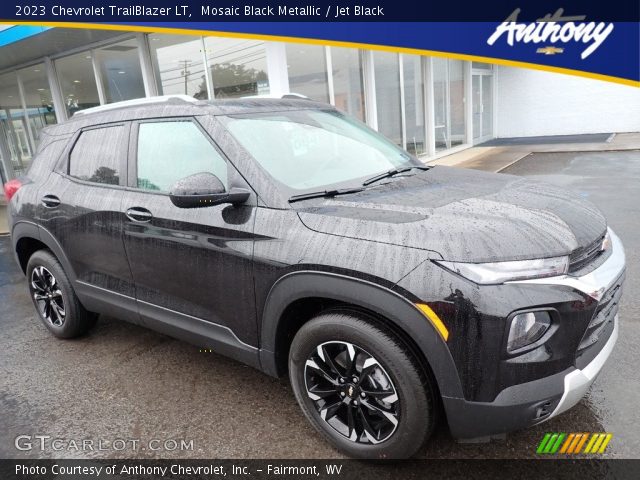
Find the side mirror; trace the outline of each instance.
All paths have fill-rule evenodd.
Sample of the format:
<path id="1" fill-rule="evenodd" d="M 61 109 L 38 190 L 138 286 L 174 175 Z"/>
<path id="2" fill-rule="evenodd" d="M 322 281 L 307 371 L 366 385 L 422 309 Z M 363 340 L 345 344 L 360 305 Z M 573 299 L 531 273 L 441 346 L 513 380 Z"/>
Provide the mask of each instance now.
<path id="1" fill-rule="evenodd" d="M 228 203 L 235 204 L 240 204 L 245 202 L 249 198 L 250 194 L 248 190 L 240 188 L 232 188 L 229 192 L 225 191 L 225 187 L 218 177 L 210 173 L 202 172 L 184 178 L 176 182 L 171 189 L 169 196 L 172 203 L 179 208 L 199 208 Z"/>

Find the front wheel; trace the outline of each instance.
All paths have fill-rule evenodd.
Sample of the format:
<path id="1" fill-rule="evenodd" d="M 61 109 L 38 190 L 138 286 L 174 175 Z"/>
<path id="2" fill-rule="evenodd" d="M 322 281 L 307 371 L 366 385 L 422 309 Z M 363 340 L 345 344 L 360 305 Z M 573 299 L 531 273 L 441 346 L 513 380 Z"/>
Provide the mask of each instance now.
<path id="1" fill-rule="evenodd" d="M 407 458 L 416 453 L 430 435 L 435 422 L 435 409 L 434 390 L 413 356 L 393 335 L 369 322 L 366 318 L 346 312 L 332 312 L 322 314 L 305 324 L 296 335 L 291 346 L 289 358 L 289 373 L 295 396 L 305 415 L 315 428 L 337 448 L 352 457 L 373 459 L 380 458 Z"/>

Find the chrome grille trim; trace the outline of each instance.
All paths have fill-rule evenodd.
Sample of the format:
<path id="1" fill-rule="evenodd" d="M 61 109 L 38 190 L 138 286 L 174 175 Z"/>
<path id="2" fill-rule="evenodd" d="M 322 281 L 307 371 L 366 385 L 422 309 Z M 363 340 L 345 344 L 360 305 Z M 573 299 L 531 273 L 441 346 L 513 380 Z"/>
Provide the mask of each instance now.
<path id="1" fill-rule="evenodd" d="M 569 257 L 569 272 L 575 272 L 580 270 L 594 261 L 599 255 L 603 253 L 602 246 L 606 235 L 606 231 L 603 235 L 586 247 L 575 250 Z"/>
<path id="2" fill-rule="evenodd" d="M 624 272 L 626 264 L 624 249 L 620 240 L 613 230 L 607 229 L 611 239 L 611 253 L 604 263 L 594 270 L 582 276 L 564 275 L 536 279 L 520 280 L 504 283 L 508 284 L 531 284 L 564 286 L 573 288 L 599 301 L 603 298 L 605 294 Z"/>

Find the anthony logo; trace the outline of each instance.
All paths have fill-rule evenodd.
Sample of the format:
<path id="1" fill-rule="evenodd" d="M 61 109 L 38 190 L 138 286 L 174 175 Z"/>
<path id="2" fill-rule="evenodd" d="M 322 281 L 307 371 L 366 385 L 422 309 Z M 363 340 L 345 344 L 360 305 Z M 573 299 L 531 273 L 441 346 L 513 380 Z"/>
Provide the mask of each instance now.
<path id="1" fill-rule="evenodd" d="M 604 453 L 612 437 L 612 433 L 546 433 L 538 447 L 535 453 L 542 454 L 600 454 Z"/>
<path id="2" fill-rule="evenodd" d="M 538 44 L 543 43 L 556 43 L 581 42 L 589 45 L 581 54 L 581 58 L 585 59 L 599 47 L 614 29 L 613 23 L 597 22 L 580 22 L 586 18 L 584 15 L 574 16 L 563 16 L 564 10 L 560 8 L 553 15 L 549 14 L 535 22 L 528 23 L 520 23 L 516 20 L 521 10 L 518 8 L 503 22 L 496 29 L 486 42 L 491 46 L 505 33 L 508 46 L 512 46 L 517 42 Z M 547 55 L 557 53 L 562 53 L 563 49 L 551 46 L 536 51 Z"/>

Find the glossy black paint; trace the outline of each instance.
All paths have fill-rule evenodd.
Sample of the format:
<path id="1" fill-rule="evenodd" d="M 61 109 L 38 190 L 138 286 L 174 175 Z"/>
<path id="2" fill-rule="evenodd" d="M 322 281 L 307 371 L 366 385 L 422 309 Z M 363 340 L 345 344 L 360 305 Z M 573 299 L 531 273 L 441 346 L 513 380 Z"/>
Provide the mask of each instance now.
<path id="1" fill-rule="evenodd" d="M 604 234 L 606 227 L 606 220 L 593 205 L 569 192 L 518 177 L 477 171 L 437 166 L 425 172 L 386 183 L 353 195 L 316 202 L 310 207 L 298 206 L 301 220 L 310 229 L 325 233 L 436 251 L 448 261 L 487 262 L 550 257 L 566 255 L 581 246 L 589 244 Z"/>
<path id="2" fill-rule="evenodd" d="M 412 292 L 431 306 L 451 332 L 448 345 L 461 379 L 465 400 L 492 402 L 500 392 L 509 386 L 546 377 L 574 366 L 577 348 L 597 305 L 593 298 L 568 287 L 541 288 L 537 285 L 517 284 L 490 285 L 478 286 L 429 262 L 424 262 L 396 285 L 396 289 Z M 507 355 L 506 346 L 509 325 L 507 321 L 511 314 L 523 310 L 528 311 L 537 308 L 548 309 L 551 313 L 553 329 L 539 347 L 516 355 Z M 606 340 L 599 342 L 600 348 Z"/>
<path id="3" fill-rule="evenodd" d="M 43 143 L 23 186 L 11 201 L 12 236 L 19 263 L 39 244 L 51 249 L 66 269 L 82 302 L 91 310 L 110 314 L 219 351 L 275 375 L 283 374 L 288 345 L 297 326 L 319 309 L 329 307 L 356 308 L 387 324 L 401 336 L 436 379 L 454 434 L 463 438 L 488 432 L 461 421 L 476 406 L 493 402 L 505 412 L 520 412 L 509 425 L 495 425 L 489 430 L 517 428 L 532 423 L 536 402 L 519 405 L 500 404 L 509 388 L 554 377 L 575 365 L 575 351 L 597 306 L 592 298 L 565 287 L 551 288 L 529 285 L 478 286 L 437 266 L 432 260 L 481 262 L 567 255 L 590 244 L 605 232 L 606 221 L 594 206 L 570 193 L 515 177 L 441 167 L 380 182 L 365 191 L 335 198 L 310 199 L 290 204 L 275 183 L 224 128 L 226 114 L 330 107 L 305 100 L 242 100 L 193 104 L 177 100 L 74 117 L 71 121 L 46 129 Z M 197 122 L 228 161 L 229 187 L 249 192 L 246 202 L 188 209 L 176 207 L 167 194 L 135 188 L 136 135 L 132 132 L 127 144 L 113 146 L 121 151 L 120 185 L 97 185 L 68 176 L 68 153 L 81 129 L 103 124 L 131 124 L 140 119 L 189 118 Z M 534 307 L 550 309 L 557 325 L 555 332 L 541 347 L 512 357 L 506 354 L 507 319 L 515 311 Z M 445 343 L 428 319 L 414 306 L 417 301 L 431 305 L 451 334 Z M 557 402 L 557 390 L 547 397 Z"/>

